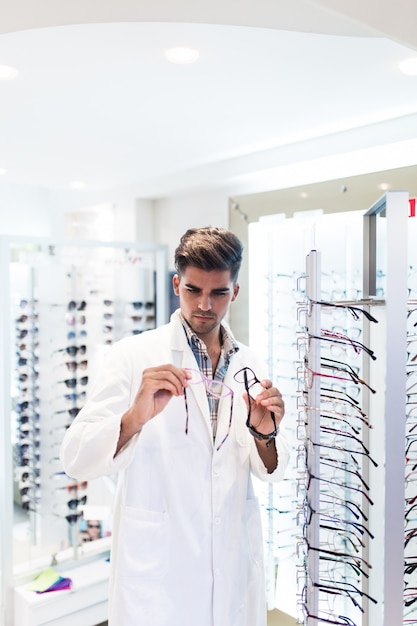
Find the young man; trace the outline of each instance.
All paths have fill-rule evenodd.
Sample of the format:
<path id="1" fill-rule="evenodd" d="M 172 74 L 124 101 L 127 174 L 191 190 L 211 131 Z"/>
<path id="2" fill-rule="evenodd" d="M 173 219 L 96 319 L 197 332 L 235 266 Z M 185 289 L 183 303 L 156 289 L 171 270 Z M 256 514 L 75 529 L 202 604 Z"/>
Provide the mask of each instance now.
<path id="1" fill-rule="evenodd" d="M 237 342 L 223 320 L 239 291 L 238 274 L 242 258 L 242 244 L 231 231 L 209 227 L 187 230 L 175 253 L 176 274 L 172 284 L 181 304 L 168 325 L 119 341 L 112 347 L 88 401 L 66 433 L 61 454 L 67 475 L 85 480 L 119 471 L 112 536 L 109 626 L 265 626 L 266 620 L 262 537 L 260 515 L 251 480 L 251 474 L 263 480 L 281 480 L 288 460 L 287 446 L 279 426 L 285 410 L 281 394 L 263 374 L 264 367 L 247 347 Z"/>

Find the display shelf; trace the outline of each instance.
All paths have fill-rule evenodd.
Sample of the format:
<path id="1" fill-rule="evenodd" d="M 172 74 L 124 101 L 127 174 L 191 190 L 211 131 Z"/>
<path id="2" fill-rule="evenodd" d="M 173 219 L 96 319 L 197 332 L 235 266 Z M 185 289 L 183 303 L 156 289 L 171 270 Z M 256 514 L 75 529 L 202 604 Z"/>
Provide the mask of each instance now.
<path id="1" fill-rule="evenodd" d="M 280 388 L 286 403 L 285 419 L 296 467 L 288 469 L 291 479 L 300 481 L 295 500 L 278 484 L 266 504 L 266 533 L 271 526 L 276 534 L 268 536 L 267 559 L 278 565 L 275 606 L 299 617 L 301 623 L 315 626 L 327 618 L 336 623 L 359 626 L 417 624 L 417 569 L 415 565 L 415 521 L 417 449 L 415 398 L 415 325 L 405 327 L 416 293 L 415 229 L 410 229 L 408 192 L 388 192 L 368 211 L 326 215 L 300 213 L 296 218 L 285 219 L 285 215 L 269 217 L 250 227 L 249 247 L 257 252 L 250 258 L 251 318 L 251 345 L 262 353 L 270 365 L 271 377 Z M 315 272 L 321 282 L 320 297 L 309 294 L 310 304 L 296 308 L 306 299 L 296 278 L 314 271 L 303 262 L 308 253 L 321 253 L 321 268 Z M 335 378 L 351 376 L 336 370 L 344 365 L 353 372 L 361 389 L 359 397 L 345 395 L 350 392 Z M 293 591 L 290 580 L 304 582 L 297 609 L 304 605 L 305 612 L 288 610 Z M 364 310 L 358 323 L 341 312 L 348 304 Z M 337 595 L 328 588 L 332 572 L 339 578 Z M 339 448 L 347 441 L 355 444 L 348 459 Z M 327 301 L 341 308 L 317 307 L 310 301 Z M 293 541 L 297 553 L 286 559 L 286 546 Z M 317 386 L 319 375 L 318 353 L 324 382 Z M 350 347 L 342 346 L 341 335 L 350 338 Z M 404 579 L 404 542 L 407 547 L 406 575 Z M 312 556 L 321 547 L 326 560 Z M 412 453 L 402 462 L 406 444 Z M 319 402 L 313 393 L 315 384 L 320 390 Z M 365 315 L 370 314 L 378 323 L 369 323 Z M 406 531 L 404 535 L 404 500 L 406 505 Z M 330 561 L 343 555 L 343 563 Z M 299 446 L 305 436 L 311 443 Z M 410 473 L 404 481 L 404 469 Z M 300 539 L 308 549 L 301 549 Z"/>
<path id="2" fill-rule="evenodd" d="M 109 563 L 103 557 L 90 563 L 62 570 L 60 575 L 71 578 L 72 582 L 72 589 L 42 593 L 38 594 L 27 589 L 27 584 L 19 586 L 14 589 L 14 623 L 29 626 L 78 626 L 93 626 L 105 621 L 107 617 L 107 608 L 109 569 Z"/>
<path id="3" fill-rule="evenodd" d="M 78 482 L 65 475 L 59 457 L 60 445 L 64 434 L 83 404 L 106 352 L 114 341 L 149 330 L 168 321 L 168 278 L 165 246 L 131 243 L 33 240 L 3 237 L 1 241 L 1 271 L 3 295 L 0 311 L 3 340 L 1 345 L 0 366 L 4 375 L 1 382 L 2 409 L 0 419 L 3 436 L 0 446 L 2 492 L 8 504 L 0 514 L 0 537 L 2 548 L 0 560 L 2 624 L 9 626 L 16 624 L 10 595 L 21 568 L 31 572 L 38 558 L 44 555 L 49 559 L 71 547 L 75 561 L 79 558 L 81 542 L 93 539 L 93 521 L 102 535 L 111 533 L 110 514 L 115 483 L 109 478 Z M 13 533 L 13 510 L 19 514 L 19 532 Z"/>
<path id="4" fill-rule="evenodd" d="M 364 211 L 330 215 L 314 212 L 303 213 L 286 220 L 285 215 L 269 216 L 249 226 L 250 345 L 268 362 L 270 377 L 279 388 L 285 401 L 286 413 L 283 426 L 293 451 L 285 480 L 278 484 L 270 485 L 268 491 L 257 485 L 263 512 L 268 589 L 268 608 L 276 607 L 295 617 L 297 613 L 297 579 L 299 575 L 297 549 L 303 526 L 303 517 L 297 485 L 300 469 L 298 429 L 301 407 L 297 373 L 302 363 L 302 345 L 305 337 L 304 320 L 299 311 L 299 302 L 304 300 L 306 289 L 306 276 L 305 255 L 314 247 L 322 249 L 322 292 L 329 298 L 355 298 L 361 296 L 362 242 L 360 238 Z"/>

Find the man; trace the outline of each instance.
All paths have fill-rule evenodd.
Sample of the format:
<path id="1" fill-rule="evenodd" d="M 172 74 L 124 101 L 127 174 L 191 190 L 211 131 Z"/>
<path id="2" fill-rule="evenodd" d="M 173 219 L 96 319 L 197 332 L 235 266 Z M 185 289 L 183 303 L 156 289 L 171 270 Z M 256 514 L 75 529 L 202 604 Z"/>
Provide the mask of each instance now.
<path id="1" fill-rule="evenodd" d="M 287 445 L 279 427 L 285 408 L 280 392 L 262 374 L 263 367 L 248 348 L 237 342 L 223 320 L 239 292 L 238 275 L 242 258 L 242 244 L 232 232 L 222 229 L 211 227 L 187 230 L 175 252 L 176 273 L 172 284 L 180 305 L 168 325 L 119 341 L 112 347 L 88 401 L 67 432 L 61 449 L 65 471 L 74 478 L 90 479 L 119 471 L 113 526 L 109 610 L 109 626 L 265 626 L 266 618 L 260 514 L 251 481 L 251 473 L 264 481 L 281 479 L 288 459 Z"/>

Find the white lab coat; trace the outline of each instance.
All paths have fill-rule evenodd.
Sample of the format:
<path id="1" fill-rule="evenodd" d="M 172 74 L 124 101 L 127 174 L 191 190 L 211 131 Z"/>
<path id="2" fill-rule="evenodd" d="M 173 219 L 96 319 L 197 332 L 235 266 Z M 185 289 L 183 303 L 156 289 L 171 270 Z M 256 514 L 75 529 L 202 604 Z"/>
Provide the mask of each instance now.
<path id="1" fill-rule="evenodd" d="M 61 456 L 67 475 L 83 481 L 119 471 L 113 521 L 109 613 L 109 626 L 265 626 L 266 620 L 262 534 L 259 508 L 251 482 L 251 473 L 265 481 L 282 479 L 288 459 L 288 448 L 282 432 L 277 436 L 278 468 L 269 476 L 245 424 L 247 413 L 242 395 L 245 387 L 233 380 L 233 374 L 242 367 L 250 366 L 261 379 L 262 368 L 245 345 L 232 357 L 225 381 L 235 392 L 231 433 L 218 452 L 213 441 L 207 400 L 204 385 L 191 385 L 187 391 L 189 410 L 189 429 L 185 435 L 186 415 L 184 397 L 173 397 L 163 412 L 147 423 L 140 434 L 132 438 L 114 459 L 121 417 L 135 397 L 144 368 L 169 363 L 182 367 L 196 368 L 195 359 L 188 345 L 178 314 L 174 313 L 169 324 L 148 332 L 121 340 L 110 349 L 88 401 L 67 432 L 61 448 Z M 220 399 L 216 444 L 222 440 L 227 430 L 230 414 L 230 397 Z"/>

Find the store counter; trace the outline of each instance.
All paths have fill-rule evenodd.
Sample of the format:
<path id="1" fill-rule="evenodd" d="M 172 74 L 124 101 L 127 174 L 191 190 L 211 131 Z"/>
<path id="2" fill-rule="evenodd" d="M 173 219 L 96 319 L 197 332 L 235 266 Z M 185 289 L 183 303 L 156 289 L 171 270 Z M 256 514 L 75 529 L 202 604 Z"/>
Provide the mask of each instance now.
<path id="1" fill-rule="evenodd" d="M 40 594 L 29 590 L 27 584 L 14 588 L 14 625 L 21 626 L 94 626 L 107 620 L 108 581 L 109 577 L 109 563 L 104 557 L 82 565 L 61 572 L 63 576 L 71 578 L 73 584 L 70 590 L 53 591 Z"/>

